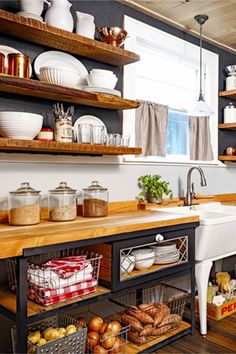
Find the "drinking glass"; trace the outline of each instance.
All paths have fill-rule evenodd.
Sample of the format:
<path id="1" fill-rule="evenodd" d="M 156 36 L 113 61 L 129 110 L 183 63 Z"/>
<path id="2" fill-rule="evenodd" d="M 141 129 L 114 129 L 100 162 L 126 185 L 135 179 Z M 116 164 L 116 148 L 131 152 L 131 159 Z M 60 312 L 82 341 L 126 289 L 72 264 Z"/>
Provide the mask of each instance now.
<path id="1" fill-rule="evenodd" d="M 121 135 L 121 140 L 120 145 L 123 146 L 129 146 L 130 136 L 131 135 Z"/>
<path id="2" fill-rule="evenodd" d="M 104 126 L 98 125 L 94 125 L 92 129 L 92 142 L 95 144 L 104 144 Z"/>
<path id="3" fill-rule="evenodd" d="M 114 139 L 113 134 L 107 134 L 105 138 L 106 144 L 107 145 L 114 145 Z"/>
<path id="4" fill-rule="evenodd" d="M 114 145 L 118 145 L 117 146 L 121 145 L 121 135 L 118 133 L 114 133 L 113 135 L 113 139 Z"/>
<path id="5" fill-rule="evenodd" d="M 88 144 L 92 142 L 92 126 L 91 124 L 87 124 L 83 123 L 78 125 L 78 132 L 77 141 L 81 143 L 88 143 Z"/>

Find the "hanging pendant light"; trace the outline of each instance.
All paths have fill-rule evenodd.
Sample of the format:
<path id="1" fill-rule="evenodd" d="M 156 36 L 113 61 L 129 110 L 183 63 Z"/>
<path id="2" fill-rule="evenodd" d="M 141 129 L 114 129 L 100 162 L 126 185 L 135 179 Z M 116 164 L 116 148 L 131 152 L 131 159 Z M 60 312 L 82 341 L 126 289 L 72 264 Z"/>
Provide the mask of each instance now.
<path id="1" fill-rule="evenodd" d="M 189 115 L 194 116 L 209 116 L 213 114 L 214 114 L 214 112 L 206 103 L 203 96 L 202 83 L 202 27 L 204 23 L 208 20 L 208 16 L 206 15 L 196 15 L 194 18 L 200 26 L 200 85 L 199 96 L 198 101 L 193 111 L 189 113 Z"/>

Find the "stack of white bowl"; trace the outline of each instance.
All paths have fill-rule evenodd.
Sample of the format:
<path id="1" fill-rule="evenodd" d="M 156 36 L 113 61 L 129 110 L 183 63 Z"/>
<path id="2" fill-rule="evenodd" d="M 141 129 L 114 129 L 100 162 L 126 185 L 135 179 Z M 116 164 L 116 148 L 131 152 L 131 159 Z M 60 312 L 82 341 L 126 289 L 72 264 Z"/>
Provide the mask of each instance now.
<path id="1" fill-rule="evenodd" d="M 135 263 L 134 267 L 139 270 L 142 270 L 148 268 L 152 266 L 154 262 L 155 254 L 154 250 L 153 250 L 149 248 L 145 248 L 143 249 L 139 249 L 132 251 L 131 255 L 135 257 Z"/>
<path id="2" fill-rule="evenodd" d="M 117 76 L 111 71 L 110 70 L 98 69 L 92 69 L 87 77 L 87 81 L 89 86 L 92 87 L 96 87 L 110 89 L 114 89 L 118 80 Z"/>
<path id="3" fill-rule="evenodd" d="M 18 139 L 33 140 L 39 133 L 42 127 L 43 123 L 43 116 L 38 114 L 24 112 L 20 112 L 2 111 L 0 114 L 0 136 L 14 139 Z"/>
<path id="4" fill-rule="evenodd" d="M 64 67 L 58 68 L 60 67 L 55 67 L 45 66 L 40 68 L 40 79 L 41 81 L 45 81 L 55 85 L 65 86 L 70 87 L 75 87 L 78 85 L 80 78 L 80 74 L 75 70 Z"/>

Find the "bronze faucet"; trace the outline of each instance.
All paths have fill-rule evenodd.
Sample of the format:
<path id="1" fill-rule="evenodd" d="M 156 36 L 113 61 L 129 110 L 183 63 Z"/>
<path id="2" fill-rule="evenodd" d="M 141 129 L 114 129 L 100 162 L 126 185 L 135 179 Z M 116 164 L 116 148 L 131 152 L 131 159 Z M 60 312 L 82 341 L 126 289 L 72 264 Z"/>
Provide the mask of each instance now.
<path id="1" fill-rule="evenodd" d="M 196 166 L 189 169 L 187 176 L 187 192 L 186 197 L 184 203 L 186 205 L 192 205 L 192 200 L 194 196 L 195 193 L 194 192 L 193 183 L 191 183 L 191 178 L 192 172 L 194 169 L 198 170 L 200 175 L 201 181 L 201 185 L 202 187 L 207 185 L 206 181 L 205 176 L 202 169 L 201 168 Z"/>

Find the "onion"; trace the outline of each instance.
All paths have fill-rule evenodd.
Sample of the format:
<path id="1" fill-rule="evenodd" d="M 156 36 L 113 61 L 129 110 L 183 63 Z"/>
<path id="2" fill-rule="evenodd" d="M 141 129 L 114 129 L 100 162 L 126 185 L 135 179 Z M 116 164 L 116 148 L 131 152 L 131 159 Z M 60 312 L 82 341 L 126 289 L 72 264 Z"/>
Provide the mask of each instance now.
<path id="1" fill-rule="evenodd" d="M 87 343 L 90 349 L 91 348 L 95 346 L 99 343 L 100 338 L 97 332 L 92 331 L 88 333 L 87 336 Z"/>
<path id="2" fill-rule="evenodd" d="M 104 334 L 107 329 L 108 325 L 107 321 L 106 323 L 105 321 L 102 325 L 101 329 L 99 330 L 99 334 L 102 335 Z"/>
<path id="3" fill-rule="evenodd" d="M 101 317 L 97 316 L 93 316 L 90 320 L 88 324 L 88 327 L 89 331 L 93 331 L 98 332 L 101 328 L 103 324 L 103 319 Z"/>
<path id="4" fill-rule="evenodd" d="M 107 353 L 106 349 L 105 349 L 101 346 L 100 345 L 96 345 L 93 349 L 93 353 L 102 354 L 106 354 Z"/>
<path id="5" fill-rule="evenodd" d="M 107 330 L 111 330 L 109 331 L 113 332 L 114 335 L 118 335 L 120 332 L 121 328 L 121 324 L 117 321 L 113 321 L 109 323 L 107 329 Z"/>
<path id="6" fill-rule="evenodd" d="M 115 338 L 114 333 L 108 330 L 108 331 L 105 332 L 101 338 L 102 344 L 102 346 L 106 349 L 111 349 L 114 345 L 116 341 L 116 336 Z"/>
<path id="7" fill-rule="evenodd" d="M 82 317 L 78 317 L 75 325 L 77 329 L 83 328 L 85 327 L 87 323 L 86 319 Z"/>
<path id="8" fill-rule="evenodd" d="M 120 353 L 122 344 L 123 344 L 121 339 L 119 338 L 121 337 L 116 337 L 116 340 L 114 345 L 111 350 L 110 352 L 109 350 L 109 354 L 115 354 Z"/>

